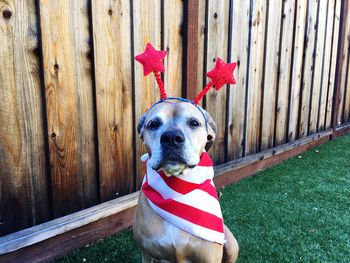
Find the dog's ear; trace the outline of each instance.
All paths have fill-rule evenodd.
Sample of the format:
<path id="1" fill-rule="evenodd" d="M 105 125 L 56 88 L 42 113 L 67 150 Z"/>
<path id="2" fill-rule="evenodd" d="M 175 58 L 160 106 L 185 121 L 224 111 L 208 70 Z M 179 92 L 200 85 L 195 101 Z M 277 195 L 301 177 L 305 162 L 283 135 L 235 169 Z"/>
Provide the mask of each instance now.
<path id="1" fill-rule="evenodd" d="M 137 130 L 141 139 L 143 140 L 143 135 L 144 123 L 146 119 L 146 113 L 144 114 L 140 117 L 137 127 Z"/>
<path id="2" fill-rule="evenodd" d="M 208 123 L 208 127 L 207 142 L 205 148 L 206 151 L 208 151 L 213 144 L 214 141 L 216 136 L 217 126 L 216 124 L 208 112 L 205 111 L 206 118 Z"/>

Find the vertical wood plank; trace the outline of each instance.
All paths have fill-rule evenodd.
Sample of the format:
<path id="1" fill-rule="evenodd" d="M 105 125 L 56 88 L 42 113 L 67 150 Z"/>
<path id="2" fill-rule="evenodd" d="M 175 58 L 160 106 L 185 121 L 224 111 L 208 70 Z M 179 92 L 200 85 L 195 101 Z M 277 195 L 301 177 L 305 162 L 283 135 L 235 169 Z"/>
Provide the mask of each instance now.
<path id="1" fill-rule="evenodd" d="M 344 103 L 343 118 L 343 122 L 341 123 L 345 124 L 349 123 L 350 111 L 350 65 L 349 67 L 350 62 L 348 59 L 348 66 L 347 64 L 348 69 L 347 76 L 346 85 L 344 93 Z M 349 57 L 349 54 L 348 55 Z"/>
<path id="2" fill-rule="evenodd" d="M 229 7 L 229 1 L 210 0 L 208 3 L 208 27 L 207 72 L 215 66 L 215 59 L 219 57 L 226 61 L 227 59 L 228 35 Z M 208 112 L 210 113 L 217 125 L 217 127 L 215 143 L 212 148 L 213 158 L 215 164 L 219 164 L 225 162 L 225 132 L 226 110 L 226 89 L 222 88 L 219 93 L 213 90 L 215 89 L 211 89 L 206 96 L 206 103 Z"/>
<path id="3" fill-rule="evenodd" d="M 289 120 L 288 141 L 291 142 L 295 140 L 297 135 L 298 125 L 299 106 L 300 98 L 301 84 L 303 65 L 304 38 L 305 32 L 305 25 L 307 10 L 307 1 L 298 1 L 296 12 L 297 12 L 296 17 L 294 47 L 293 66 L 292 70 L 291 83 L 290 106 L 289 113 Z"/>
<path id="4" fill-rule="evenodd" d="M 308 128 L 310 105 L 310 99 L 311 93 L 312 79 L 314 68 L 314 50 L 316 33 L 317 11 L 317 0 L 308 0 L 308 9 L 306 29 L 305 35 L 304 50 L 304 69 L 302 87 L 302 95 L 300 109 L 299 139 L 308 135 Z"/>
<path id="5" fill-rule="evenodd" d="M 348 13 L 348 0 L 344 0 L 341 5 L 340 14 L 339 30 L 338 41 L 338 49 L 337 53 L 335 74 L 333 102 L 331 127 L 333 131 L 332 139 L 336 138 L 337 134 L 336 133 L 336 129 L 338 125 L 338 117 L 340 101 L 340 93 L 341 87 L 343 66 L 345 58 L 344 53 L 346 39 L 346 24 Z"/>
<path id="6" fill-rule="evenodd" d="M 203 84 L 204 68 L 204 63 L 206 56 L 204 48 L 205 44 L 205 38 L 207 29 L 205 28 L 206 24 L 205 14 L 206 8 L 206 1 L 198 1 L 198 37 L 197 66 L 196 64 L 197 70 L 197 83 L 196 87 L 189 87 L 187 88 L 193 89 L 190 97 L 187 98 L 192 99 L 204 88 L 205 84 L 204 82 Z M 203 106 L 203 101 L 200 101 L 198 105 Z"/>
<path id="7" fill-rule="evenodd" d="M 243 157 L 244 152 L 245 112 L 246 91 L 247 79 L 246 80 L 247 72 L 248 54 L 249 44 L 249 25 L 250 5 L 249 1 L 242 0 L 240 1 L 233 1 L 232 16 L 233 16 L 232 23 L 232 40 L 231 53 L 231 61 L 237 61 L 237 66 L 234 73 L 237 84 L 231 88 L 229 101 L 228 124 L 228 144 L 227 159 L 231 160 Z"/>
<path id="8" fill-rule="evenodd" d="M 280 51 L 281 58 L 279 71 L 280 71 L 278 87 L 278 93 L 276 115 L 276 123 L 275 146 L 281 145 L 286 142 L 287 132 L 288 109 L 289 93 L 291 74 L 292 51 L 294 22 L 295 2 L 294 0 L 288 0 L 284 2 L 282 18 L 282 35 Z"/>
<path id="9" fill-rule="evenodd" d="M 89 37 L 87 1 L 40 1 L 40 18 L 42 37 L 44 76 L 48 125 L 51 172 L 54 216 L 58 217 L 79 210 L 96 202 L 97 194 L 95 183 L 96 163 L 94 149 L 94 136 L 92 90 L 90 62 L 87 58 L 90 52 L 88 43 Z"/>
<path id="10" fill-rule="evenodd" d="M 325 40 L 324 47 L 324 58 L 323 62 L 322 81 L 320 102 L 318 118 L 317 129 L 318 132 L 324 130 L 325 125 L 326 107 L 327 95 L 329 91 L 328 89 L 329 83 L 329 73 L 331 65 L 332 39 L 333 41 L 333 25 L 335 10 L 335 0 L 328 0 L 327 14 L 326 12 L 327 21 L 324 42 Z"/>
<path id="11" fill-rule="evenodd" d="M 160 1 L 154 0 L 136 0 L 133 2 L 134 32 L 134 45 L 135 55 L 143 52 L 147 42 L 151 42 L 154 47 L 159 50 L 161 47 L 161 20 L 160 16 L 161 14 Z M 150 75 L 144 78 L 143 73 L 142 66 L 138 64 L 135 64 L 135 120 L 134 129 L 136 130 L 138 121 L 141 115 L 145 113 L 150 106 L 160 98 L 159 92 L 154 77 Z M 139 160 L 140 156 L 146 152 L 146 150 L 141 140 L 137 138 L 136 145 L 137 180 L 136 185 L 139 188 L 142 182 L 142 179 L 144 175 L 144 164 Z"/>
<path id="12" fill-rule="evenodd" d="M 126 1 L 92 0 L 93 34 L 95 61 L 96 94 L 99 154 L 100 188 L 100 194 L 102 202 L 131 192 L 134 186 L 134 182 L 133 167 L 134 163 L 133 148 L 133 130 L 131 66 L 131 37 L 130 2 Z"/>
<path id="13" fill-rule="evenodd" d="M 197 86 L 198 84 L 198 79 L 201 75 L 198 74 L 198 70 L 199 54 L 200 52 L 199 47 L 204 44 L 200 42 L 200 19 L 200 0 L 190 0 L 185 2 L 184 3 L 184 17 L 182 23 L 182 28 L 185 33 L 183 41 L 184 55 L 186 55 L 182 62 L 183 66 L 184 74 L 185 78 L 183 81 L 183 96 L 190 99 L 193 99 L 199 89 Z M 193 50 L 197 50 L 197 52 L 193 52 Z"/>
<path id="14" fill-rule="evenodd" d="M 311 97 L 309 126 L 308 130 L 308 134 L 313 134 L 317 132 L 317 126 L 318 114 L 320 103 L 320 97 L 322 93 L 322 82 L 324 78 L 323 73 L 323 62 L 325 47 L 325 39 L 324 41 L 326 31 L 326 27 L 327 5 L 328 1 L 319 1 L 319 15 L 317 23 L 316 47 L 315 54 L 315 61 L 314 70 L 313 83 Z"/>
<path id="15" fill-rule="evenodd" d="M 164 41 L 164 50 L 168 50 L 168 53 L 164 60 L 164 66 L 166 71 L 164 75 L 164 84 L 167 91 L 168 96 L 181 97 L 182 89 L 182 54 L 183 50 L 182 47 L 183 41 L 181 33 L 182 29 L 183 17 L 183 9 L 184 9 L 182 0 L 174 0 L 172 1 L 164 1 Z M 195 65 L 188 65 L 191 67 L 195 67 Z M 188 87 L 190 89 L 194 87 Z"/>
<path id="16" fill-rule="evenodd" d="M 249 68 L 248 91 L 247 96 L 248 98 L 246 128 L 246 155 L 255 153 L 259 151 L 259 141 L 260 119 L 261 101 L 263 72 L 264 52 L 265 27 L 266 11 L 266 1 L 259 0 L 257 1 L 253 1 L 251 37 L 250 54 Z"/>
<path id="17" fill-rule="evenodd" d="M 0 1 L 0 96 L 1 100 L 0 119 L 0 222 L 0 236 L 40 223 L 49 219 L 48 189 L 46 168 L 45 147 L 43 128 L 43 121 L 42 94 L 40 90 L 38 51 L 38 25 L 34 1 L 10 1 Z"/>
<path id="18" fill-rule="evenodd" d="M 267 149 L 273 147 L 274 141 L 275 119 L 275 103 L 277 86 L 278 76 L 279 51 L 280 35 L 280 29 L 282 6 L 282 1 L 277 0 L 275 1 L 270 1 L 268 9 L 268 27 L 264 30 L 267 30 L 266 43 L 266 47 L 268 51 L 265 56 L 264 88 L 263 93 L 263 106 L 261 138 L 261 150 Z"/>
<path id="19" fill-rule="evenodd" d="M 342 1 L 337 0 L 339 1 L 335 1 L 335 10 L 333 26 L 332 47 L 331 55 L 330 70 L 329 74 L 328 91 L 327 101 L 326 112 L 325 125 L 325 129 L 331 128 L 332 115 L 333 103 L 333 96 L 335 88 L 335 78 L 337 61 L 338 45 L 339 30 L 340 22 L 340 17 L 341 7 Z"/>
<path id="20" fill-rule="evenodd" d="M 342 60 L 338 62 L 343 63 L 341 72 L 339 72 L 341 75 L 340 84 L 340 88 L 338 96 L 339 100 L 338 113 L 337 120 L 337 124 L 340 125 L 344 123 L 344 117 L 343 113 L 345 100 L 345 94 L 347 83 L 347 76 L 349 56 L 350 38 L 350 5 L 347 6 L 346 15 L 346 19 L 343 21 L 345 22 L 344 26 L 345 34 L 343 46 L 341 59 Z"/>

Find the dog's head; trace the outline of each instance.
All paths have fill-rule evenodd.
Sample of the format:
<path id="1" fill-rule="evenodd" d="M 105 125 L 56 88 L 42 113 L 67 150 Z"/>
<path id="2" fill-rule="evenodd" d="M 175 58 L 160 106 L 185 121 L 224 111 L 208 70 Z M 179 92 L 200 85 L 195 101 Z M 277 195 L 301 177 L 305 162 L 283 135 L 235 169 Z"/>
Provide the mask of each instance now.
<path id="1" fill-rule="evenodd" d="M 201 155 L 204 150 L 208 150 L 215 138 L 216 125 L 209 114 L 203 110 L 205 118 L 200 110 L 195 106 L 188 102 L 170 101 L 165 101 L 154 106 L 151 110 L 141 117 L 138 126 L 138 130 L 140 137 L 144 142 L 149 156 L 148 162 L 153 169 L 157 170 L 161 168 L 168 175 L 178 175 L 183 173 L 186 169 L 195 167 L 198 163 Z M 206 119 L 208 123 L 208 127 L 206 127 Z"/>

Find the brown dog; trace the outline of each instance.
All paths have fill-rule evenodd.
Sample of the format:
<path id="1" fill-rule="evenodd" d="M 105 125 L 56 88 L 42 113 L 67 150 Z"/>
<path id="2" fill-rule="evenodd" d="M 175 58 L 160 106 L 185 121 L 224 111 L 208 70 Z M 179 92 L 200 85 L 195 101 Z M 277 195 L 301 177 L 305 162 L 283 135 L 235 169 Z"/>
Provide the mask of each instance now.
<path id="1" fill-rule="evenodd" d="M 154 107 L 140 119 L 138 127 L 140 138 L 144 141 L 149 157 L 148 161 L 152 168 L 156 170 L 161 168 L 167 176 L 176 175 L 180 176 L 197 165 L 203 152 L 210 147 L 215 138 L 216 125 L 207 112 L 203 111 L 208 122 L 208 129 L 206 126 L 204 117 L 200 110 L 190 103 L 186 102 L 170 101 L 166 101 L 159 104 Z M 139 203 L 135 213 L 133 229 L 134 233 L 134 237 L 142 253 L 142 262 L 209 262 L 213 263 L 218 262 L 236 262 L 238 255 L 238 243 L 228 228 L 225 225 L 225 237 L 226 243 L 223 245 L 205 240 L 182 230 L 174 225 L 168 222 L 161 217 L 151 208 L 145 195 L 140 190 Z M 164 147 L 164 140 L 160 139 L 167 135 L 171 140 L 175 138 L 176 143 L 176 147 Z"/>

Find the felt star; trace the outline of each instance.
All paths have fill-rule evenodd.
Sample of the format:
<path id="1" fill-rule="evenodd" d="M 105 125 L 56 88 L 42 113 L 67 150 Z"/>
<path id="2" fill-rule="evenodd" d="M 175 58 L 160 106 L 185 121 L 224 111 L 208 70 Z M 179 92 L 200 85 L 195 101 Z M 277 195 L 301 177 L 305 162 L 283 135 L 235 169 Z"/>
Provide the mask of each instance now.
<path id="1" fill-rule="evenodd" d="M 216 61 L 215 68 L 206 74 L 207 77 L 211 78 L 212 82 L 215 87 L 216 90 L 219 90 L 223 85 L 228 84 L 235 84 L 236 80 L 234 79 L 233 72 L 236 66 L 236 63 L 227 63 L 223 62 L 220 58 L 217 58 Z"/>
<path id="2" fill-rule="evenodd" d="M 147 76 L 149 73 L 154 72 L 164 72 L 165 70 L 163 65 L 162 62 L 167 53 L 165 52 L 167 51 L 158 51 L 149 43 L 147 43 L 145 51 L 141 54 L 136 56 L 135 59 L 143 65 L 144 76 Z"/>

